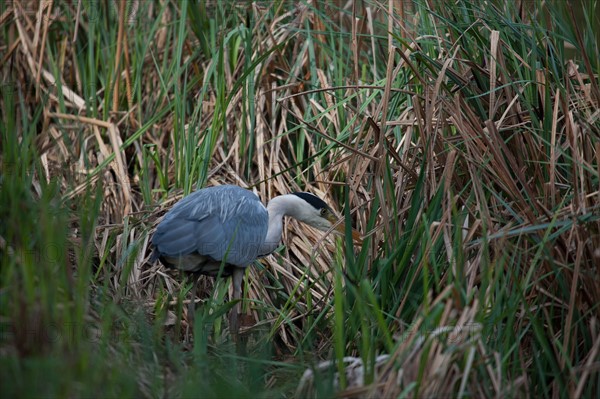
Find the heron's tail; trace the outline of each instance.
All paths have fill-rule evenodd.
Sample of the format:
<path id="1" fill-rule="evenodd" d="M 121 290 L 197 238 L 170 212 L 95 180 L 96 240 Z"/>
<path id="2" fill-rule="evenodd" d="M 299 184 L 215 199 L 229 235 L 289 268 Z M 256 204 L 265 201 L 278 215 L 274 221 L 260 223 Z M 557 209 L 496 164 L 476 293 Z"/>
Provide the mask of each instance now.
<path id="1" fill-rule="evenodd" d="M 157 248 L 155 247 L 152 248 L 152 253 L 150 257 L 149 262 L 153 264 L 154 263 L 161 257 L 161 255 Z"/>

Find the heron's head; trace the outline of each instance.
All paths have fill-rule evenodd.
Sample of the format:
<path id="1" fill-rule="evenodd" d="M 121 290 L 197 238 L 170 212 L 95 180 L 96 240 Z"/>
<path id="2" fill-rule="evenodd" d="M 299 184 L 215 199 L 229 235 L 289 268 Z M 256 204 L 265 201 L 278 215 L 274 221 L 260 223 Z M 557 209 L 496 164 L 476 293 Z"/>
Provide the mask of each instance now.
<path id="1" fill-rule="evenodd" d="M 296 196 L 302 200 L 302 204 L 295 217 L 303 222 L 308 224 L 323 231 L 327 231 L 334 225 L 336 230 L 344 235 L 346 228 L 344 222 L 339 219 L 325 202 L 313 194 L 306 192 L 296 192 L 291 194 Z M 359 241 L 361 241 L 359 232 L 351 228 L 352 238 Z"/>

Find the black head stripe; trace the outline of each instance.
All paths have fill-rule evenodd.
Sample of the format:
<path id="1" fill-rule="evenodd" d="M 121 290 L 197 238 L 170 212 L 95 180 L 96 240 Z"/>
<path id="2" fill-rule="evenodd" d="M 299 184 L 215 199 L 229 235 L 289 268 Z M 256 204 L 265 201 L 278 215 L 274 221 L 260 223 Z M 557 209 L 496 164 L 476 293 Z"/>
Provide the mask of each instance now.
<path id="1" fill-rule="evenodd" d="M 301 198 L 310 204 L 310 205 L 319 210 L 324 208 L 330 210 L 330 209 L 327 204 L 318 197 L 313 194 L 306 192 L 295 192 L 291 194 L 293 194 Z"/>

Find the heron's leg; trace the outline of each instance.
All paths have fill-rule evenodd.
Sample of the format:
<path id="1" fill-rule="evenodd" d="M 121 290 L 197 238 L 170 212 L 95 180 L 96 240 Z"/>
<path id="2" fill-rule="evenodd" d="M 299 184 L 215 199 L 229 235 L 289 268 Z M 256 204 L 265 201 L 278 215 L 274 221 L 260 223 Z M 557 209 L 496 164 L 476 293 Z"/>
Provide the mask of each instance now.
<path id="1" fill-rule="evenodd" d="M 197 290 L 199 282 L 199 278 L 200 274 L 198 273 L 191 273 L 193 284 L 191 295 L 191 300 L 188 306 L 188 337 L 193 331 L 194 327 L 195 305 L 195 301 L 197 293 Z"/>
<path id="2" fill-rule="evenodd" d="M 242 289 L 242 285 L 245 269 L 238 267 L 234 267 L 232 276 L 233 290 L 233 300 L 237 300 L 241 299 Z M 237 335 L 239 331 L 239 323 L 238 319 L 241 308 L 241 302 L 237 302 L 231 310 L 229 321 L 230 323 L 230 332 L 235 335 Z"/>

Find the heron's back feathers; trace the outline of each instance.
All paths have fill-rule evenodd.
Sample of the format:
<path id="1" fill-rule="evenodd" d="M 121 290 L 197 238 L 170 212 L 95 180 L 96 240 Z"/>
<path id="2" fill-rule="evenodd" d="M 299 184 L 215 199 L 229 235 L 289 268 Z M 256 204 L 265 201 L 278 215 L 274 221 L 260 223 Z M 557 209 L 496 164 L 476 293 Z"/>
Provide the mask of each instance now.
<path id="1" fill-rule="evenodd" d="M 198 190 L 179 201 L 165 216 L 158 226 L 152 240 L 154 251 L 152 258 L 158 258 L 164 263 L 182 270 L 199 272 L 212 275 L 217 274 L 222 264 L 243 267 L 247 266 L 260 255 L 259 251 L 265 239 L 268 228 L 268 212 L 256 195 L 249 191 L 235 186 L 217 186 Z"/>

